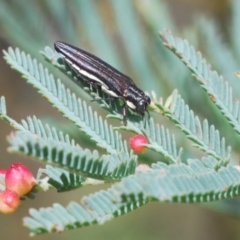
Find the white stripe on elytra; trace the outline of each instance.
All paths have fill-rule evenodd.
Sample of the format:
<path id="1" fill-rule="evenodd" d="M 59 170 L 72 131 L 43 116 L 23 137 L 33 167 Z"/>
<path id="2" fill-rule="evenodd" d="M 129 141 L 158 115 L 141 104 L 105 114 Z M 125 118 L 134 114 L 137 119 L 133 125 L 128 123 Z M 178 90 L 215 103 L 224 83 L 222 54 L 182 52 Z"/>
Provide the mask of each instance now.
<path id="1" fill-rule="evenodd" d="M 107 85 L 105 84 L 99 79 L 93 75 L 84 70 L 79 68 L 80 67 L 73 63 L 72 62 L 72 61 L 66 58 L 64 59 L 75 69 L 82 75 L 88 78 L 100 83 L 101 85 L 101 89 L 106 93 L 111 96 L 116 97 L 120 97 L 117 94 L 110 90 L 109 89 Z M 130 105 L 129 104 L 131 105 L 128 107 L 135 109 L 135 106 L 130 102 L 126 104 Z"/>
<path id="2" fill-rule="evenodd" d="M 126 101 L 126 104 L 132 109 L 136 109 L 136 106 L 131 102 L 130 101 Z"/>
<path id="3" fill-rule="evenodd" d="M 102 84 L 101 88 L 104 92 L 111 96 L 115 97 L 119 97 L 117 94 L 110 90 L 108 89 L 110 88 L 108 88 L 103 85 Z"/>
<path id="4" fill-rule="evenodd" d="M 80 67 L 73 63 L 72 62 L 72 61 L 68 59 L 65 57 L 64 57 L 67 62 L 82 75 L 88 78 L 100 83 L 102 87 L 102 90 L 110 95 L 114 96 L 115 94 L 117 98 L 117 95 L 111 91 L 108 91 L 109 88 L 108 88 L 106 84 L 105 84 L 99 79 L 93 75 L 84 70 L 79 68 Z M 109 93 L 112 92 L 111 94 Z"/>

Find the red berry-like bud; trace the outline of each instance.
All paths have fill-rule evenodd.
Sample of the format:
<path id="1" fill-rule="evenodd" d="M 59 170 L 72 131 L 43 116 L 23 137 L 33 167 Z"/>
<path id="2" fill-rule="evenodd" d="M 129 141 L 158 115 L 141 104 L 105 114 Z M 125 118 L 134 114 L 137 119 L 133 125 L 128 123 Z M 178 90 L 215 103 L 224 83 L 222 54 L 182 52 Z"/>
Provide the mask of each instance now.
<path id="1" fill-rule="evenodd" d="M 15 191 L 17 194 L 21 196 L 27 194 L 32 188 L 36 183 L 36 179 L 34 177 L 32 173 L 27 167 L 22 164 L 12 164 L 6 173 L 5 182 L 6 189 Z"/>
<path id="2" fill-rule="evenodd" d="M 148 144 L 148 141 L 146 137 L 142 135 L 137 135 L 135 136 L 131 138 L 130 137 L 129 143 L 132 150 L 136 153 L 144 153 L 146 150 L 146 148 L 141 145 L 144 144 Z"/>
<path id="3" fill-rule="evenodd" d="M 20 203 L 20 198 L 18 194 L 14 191 L 10 190 L 5 190 L 1 192 L 0 193 L 0 212 L 4 213 L 5 214 L 9 214 L 15 211 L 18 207 Z"/>

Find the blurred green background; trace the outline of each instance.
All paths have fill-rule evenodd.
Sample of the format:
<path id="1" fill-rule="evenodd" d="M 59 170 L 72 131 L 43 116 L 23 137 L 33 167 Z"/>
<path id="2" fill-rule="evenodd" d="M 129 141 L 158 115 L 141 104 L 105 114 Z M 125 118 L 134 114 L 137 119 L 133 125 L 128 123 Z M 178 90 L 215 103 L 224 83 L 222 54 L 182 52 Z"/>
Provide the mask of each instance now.
<path id="1" fill-rule="evenodd" d="M 176 35 L 187 39 L 191 44 L 200 49 L 209 62 L 227 78 L 233 87 L 236 97 L 240 97 L 239 87 L 240 81 L 233 75 L 239 68 L 240 50 L 238 26 L 240 18 L 240 5 L 237 0 L 233 1 L 205 0 L 137 0 L 133 1 L 125 0 L 86 0 L 60 1 L 48 0 L 24 0 L 20 1 L 8 0 L 0 0 L 0 49 L 5 49 L 9 46 L 17 47 L 29 53 L 47 66 L 39 52 L 47 45 L 52 47 L 57 39 L 80 47 L 93 53 L 111 64 L 121 71 L 132 77 L 141 88 L 147 91 L 155 90 L 158 96 L 167 97 L 176 87 L 185 100 L 200 118 L 207 118 L 221 130 L 222 134 L 233 147 L 236 157 L 239 150 L 239 140 L 235 133 L 221 117 L 215 108 L 193 80 L 189 72 L 178 59 L 162 46 L 158 33 L 168 27 Z M 238 210 L 240 206 L 238 199 L 212 204 L 208 206 L 196 205 L 151 203 L 131 213 L 121 217 L 102 226 L 92 226 L 59 234 L 43 235 L 36 237 L 40 239 L 122 239 L 200 239 L 239 239 L 240 235 Z M 66 120 L 55 110 L 30 86 L 0 58 L 0 94 L 6 97 L 9 116 L 19 121 L 29 115 L 47 119 L 51 117 L 54 124 L 68 127 Z M 46 207 L 57 201 L 66 206 L 70 200 L 80 200 L 84 195 L 97 191 L 98 187 L 89 187 L 67 193 L 58 194 L 53 191 L 45 193 L 39 193 L 34 201 L 27 200 L 15 214 L 7 216 L 0 215 L 0 240 L 25 239 L 30 238 L 26 229 L 22 227 L 22 218 L 27 215 L 28 208 Z M 12 130 L 7 124 L 1 121 L 0 125 L 1 157 L 1 168 L 7 168 L 12 162 L 21 162 L 29 166 L 36 172 L 40 164 L 23 157 L 10 154 L 6 151 L 8 146 L 6 137 Z M 201 157 L 201 153 L 191 148 L 181 133 L 176 132 L 176 137 L 186 149 L 186 156 Z M 162 122 L 175 132 L 174 126 L 162 118 Z M 70 89 L 74 86 L 64 78 Z M 62 77 L 55 69 L 51 68 L 53 72 Z M 95 108 L 99 110 L 97 104 L 92 104 Z"/>

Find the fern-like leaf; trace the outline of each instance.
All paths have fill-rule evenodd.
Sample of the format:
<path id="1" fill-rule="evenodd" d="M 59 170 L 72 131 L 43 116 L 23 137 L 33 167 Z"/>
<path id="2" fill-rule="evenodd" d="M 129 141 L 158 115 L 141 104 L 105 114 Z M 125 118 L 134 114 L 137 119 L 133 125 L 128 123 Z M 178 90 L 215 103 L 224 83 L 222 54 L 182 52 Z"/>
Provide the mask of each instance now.
<path id="1" fill-rule="evenodd" d="M 32 60 L 30 56 L 16 49 L 15 51 L 9 47 L 8 52 L 4 51 L 6 61 L 15 69 L 22 73 L 29 83 L 33 85 L 44 96 L 60 111 L 75 124 L 92 139 L 97 142 L 97 145 L 105 149 L 108 153 L 117 154 L 120 152 L 130 153 L 125 140 L 122 140 L 121 135 L 110 126 L 95 112 L 86 104 L 86 102 L 76 98 L 76 96 L 66 89 L 60 81 L 55 82 L 53 76 L 49 74 L 47 69 L 44 69 L 42 65 L 38 64 L 36 60 Z"/>
<path id="2" fill-rule="evenodd" d="M 135 172 L 136 162 L 136 157 L 132 156 L 129 160 L 129 156 L 123 153 L 116 155 L 104 155 L 100 157 L 97 151 L 90 152 L 90 150 L 86 149 L 84 150 L 73 142 L 71 143 L 67 141 L 63 142 L 64 141 L 60 142 L 53 138 L 49 138 L 47 139 L 37 135 L 31 134 L 27 132 L 17 132 L 13 134 L 8 138 L 11 145 L 9 149 L 11 151 L 22 153 L 38 159 L 52 165 L 55 165 L 59 167 L 63 167 L 69 171 L 75 173 L 79 174 L 83 174 L 87 176 L 99 179 L 119 179 Z"/>
<path id="3" fill-rule="evenodd" d="M 48 163 L 55 164 L 58 166 L 63 166 L 70 171 L 73 171 L 74 164 L 81 165 L 82 170 L 78 169 L 77 171 L 88 175 L 87 170 L 91 171 L 89 176 L 93 176 L 106 179 L 117 179 L 123 176 L 134 173 L 136 164 L 136 157 L 132 156 L 129 159 L 127 154 L 121 152 L 117 155 L 113 155 L 111 161 L 111 157 L 106 155 L 102 158 L 100 158 L 97 150 L 92 153 L 88 150 L 84 150 L 77 145 L 74 140 L 71 140 L 68 135 L 65 135 L 61 132 L 57 132 L 55 128 L 51 128 L 46 123 L 45 127 L 40 120 L 35 117 L 28 117 L 27 120 L 22 120 L 22 125 L 7 116 L 5 101 L 4 97 L 1 97 L 0 102 L 0 117 L 5 120 L 17 130 L 21 130 L 15 135 L 10 135 L 12 136 L 8 139 L 15 144 L 15 148 L 13 147 L 14 151 L 24 152 L 27 154 L 37 158 L 42 161 L 48 161 Z M 69 185 L 65 180 L 65 185 L 61 187 L 61 191 L 68 190 L 70 187 L 74 188 L 74 185 Z M 97 168 L 99 172 L 92 175 L 92 171 L 96 170 Z M 71 175 L 71 178 L 81 178 L 78 176 Z M 72 162 L 68 159 L 72 156 Z M 55 182 L 55 186 L 57 189 L 57 182 Z M 24 136 L 21 140 L 19 136 Z M 52 145 L 48 146 L 51 141 Z M 80 164 L 81 159 L 84 161 Z M 64 179 L 69 177 L 63 176 Z M 102 168 L 102 173 L 100 170 Z"/>
<path id="4" fill-rule="evenodd" d="M 140 121 L 137 120 L 133 122 L 129 122 L 127 126 L 114 127 L 117 129 L 125 130 L 127 131 L 131 131 L 137 134 L 145 135 L 147 138 L 149 143 L 144 145 L 145 147 L 154 151 L 161 154 L 164 158 L 164 162 L 171 164 L 176 163 L 181 161 L 181 158 L 182 148 L 178 149 L 177 150 L 175 137 L 174 135 L 170 133 L 169 129 L 166 128 L 154 122 L 153 118 L 152 118 Z M 109 117 L 114 118 L 114 115 Z"/>
<path id="5" fill-rule="evenodd" d="M 42 188 L 46 191 L 46 179 L 48 184 L 57 189 L 58 193 L 59 192 L 69 191 L 80 187 L 86 182 L 87 178 L 80 175 L 69 172 L 63 169 L 57 168 L 55 168 L 47 164 L 45 169 L 39 169 L 38 174 L 38 185 L 43 187 Z"/>
<path id="6" fill-rule="evenodd" d="M 240 135 L 240 107 L 239 100 L 235 101 L 232 93 L 232 89 L 229 85 L 223 78 L 223 77 L 218 75 L 217 72 L 212 70 L 200 53 L 195 51 L 195 50 L 186 40 L 182 40 L 178 38 L 174 38 L 169 31 L 159 33 L 163 41 L 164 45 L 177 55 L 189 69 L 193 72 L 193 76 L 198 80 L 202 87 L 208 94 L 210 98 L 216 105 L 220 110 L 224 116 L 228 119 L 229 122 L 237 132 Z"/>
<path id="7" fill-rule="evenodd" d="M 119 183 L 114 184 L 110 189 L 104 190 L 83 198 L 80 204 L 75 202 L 70 203 L 70 205 L 65 208 L 57 203 L 51 208 L 36 210 L 30 210 L 31 217 L 24 218 L 24 224 L 31 232 L 34 235 L 46 232 L 57 232 L 69 229 L 95 224 L 101 224 L 118 216 L 129 212 L 143 205 L 150 201 L 190 203 L 191 202 L 206 202 L 229 198 L 230 197 L 239 196 L 240 182 L 240 173 L 238 169 L 232 166 L 222 167 L 217 171 L 210 167 L 215 165 L 217 160 L 212 157 L 204 158 L 200 162 L 197 158 L 188 160 L 188 164 L 168 165 L 161 163 L 154 164 L 151 169 L 144 171 L 137 171 L 135 175 L 129 176 L 125 178 Z"/>
<path id="8" fill-rule="evenodd" d="M 229 162 L 230 156 L 231 148 L 225 146 L 225 138 L 220 138 L 219 131 L 215 129 L 213 125 L 209 126 L 208 121 L 205 119 L 201 125 L 199 118 L 194 115 L 193 111 L 189 109 L 188 105 L 186 105 L 180 95 L 175 90 L 165 104 L 161 102 L 156 102 L 155 104 L 163 113 L 167 117 L 176 124 L 176 126 L 180 128 L 193 143 L 194 146 L 200 149 L 220 161 L 218 165 L 225 165 Z"/>

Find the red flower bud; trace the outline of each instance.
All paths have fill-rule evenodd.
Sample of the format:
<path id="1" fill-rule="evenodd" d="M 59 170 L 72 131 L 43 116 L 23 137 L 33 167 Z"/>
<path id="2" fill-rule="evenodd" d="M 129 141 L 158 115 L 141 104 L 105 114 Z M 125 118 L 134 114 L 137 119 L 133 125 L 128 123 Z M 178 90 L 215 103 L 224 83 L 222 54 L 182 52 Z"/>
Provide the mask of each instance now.
<path id="1" fill-rule="evenodd" d="M 4 213 L 5 214 L 9 214 L 15 211 L 18 207 L 20 203 L 20 198 L 18 194 L 14 191 L 10 190 L 5 190 L 1 192 L 0 193 L 0 212 Z"/>
<path id="2" fill-rule="evenodd" d="M 130 137 L 129 143 L 132 150 L 136 153 L 144 153 L 146 150 L 146 148 L 141 145 L 144 144 L 148 144 L 148 141 L 146 137 L 142 135 L 137 135 L 135 136 L 131 138 Z"/>
<path id="3" fill-rule="evenodd" d="M 36 179 L 34 177 L 32 173 L 27 167 L 22 164 L 18 163 L 20 164 L 12 164 L 6 173 L 5 182 L 6 189 L 15 191 L 15 192 L 21 196 L 27 194 L 32 188 L 36 183 Z"/>

